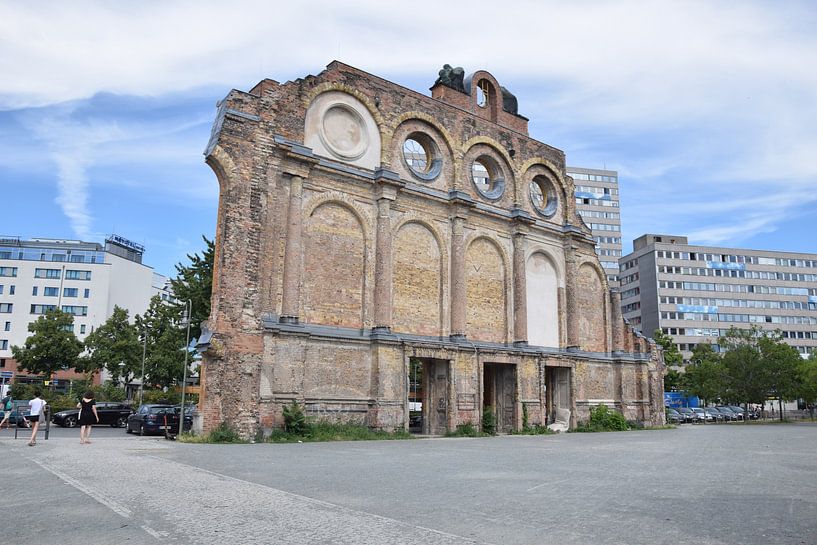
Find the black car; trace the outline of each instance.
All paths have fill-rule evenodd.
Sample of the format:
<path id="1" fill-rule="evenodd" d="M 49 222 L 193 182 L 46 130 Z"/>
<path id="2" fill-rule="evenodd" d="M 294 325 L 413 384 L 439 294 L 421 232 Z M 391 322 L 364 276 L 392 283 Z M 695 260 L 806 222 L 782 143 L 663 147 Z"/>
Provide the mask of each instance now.
<path id="1" fill-rule="evenodd" d="M 683 414 L 682 414 L 675 409 L 670 407 L 665 407 L 666 415 L 666 419 L 668 423 L 676 424 L 680 424 L 685 422 L 686 420 Z"/>
<path id="2" fill-rule="evenodd" d="M 119 402 L 97 402 L 96 407 L 100 425 L 109 425 L 113 427 L 124 427 L 127 423 L 128 416 L 132 413 L 132 409 L 126 404 Z M 69 410 L 59 411 L 53 415 L 51 421 L 59 426 L 72 428 L 78 425 L 79 415 L 79 409 L 67 409 Z"/>
<path id="3" fill-rule="evenodd" d="M 145 404 L 140 406 L 137 411 L 129 416 L 127 420 L 126 433 L 139 433 L 140 435 L 155 434 L 162 434 L 166 432 L 174 433 L 178 433 L 180 407 L 176 406 L 164 404 Z M 184 431 L 189 431 L 192 427 L 192 416 L 185 414 L 184 423 Z"/>

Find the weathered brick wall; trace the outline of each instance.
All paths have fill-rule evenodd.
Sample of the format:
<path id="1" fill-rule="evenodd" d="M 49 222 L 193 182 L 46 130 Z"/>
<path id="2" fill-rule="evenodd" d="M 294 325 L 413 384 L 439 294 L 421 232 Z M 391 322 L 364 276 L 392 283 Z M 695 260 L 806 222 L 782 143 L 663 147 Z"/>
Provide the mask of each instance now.
<path id="1" fill-rule="evenodd" d="M 442 335 L 442 274 L 444 270 L 440 245 L 432 232 L 427 226 L 417 222 L 411 222 L 403 225 L 397 233 L 394 246 L 393 317 L 393 331 L 436 336 Z"/>
<path id="2" fill-rule="evenodd" d="M 331 202 L 316 207 L 306 222 L 303 276 L 303 314 L 304 322 L 356 328 L 363 326 L 363 308 L 365 281 L 366 238 L 360 221 L 347 207 Z"/>
<path id="3" fill-rule="evenodd" d="M 503 256 L 496 244 L 484 238 L 478 238 L 472 242 L 468 248 L 466 258 L 466 310 L 467 314 L 466 329 L 466 336 L 475 340 L 497 342 L 506 342 L 507 325 L 506 288 L 506 269 Z"/>
<path id="4" fill-rule="evenodd" d="M 223 102 L 206 155 L 220 182 L 212 313 L 208 325 L 215 334 L 203 362 L 205 430 L 227 419 L 246 436 L 281 423 L 281 406 L 295 399 L 314 414 L 387 428 L 407 426 L 407 366 L 409 357 L 425 357 L 446 363 L 450 388 L 445 408 L 448 428 L 481 421 L 484 365 L 510 365 L 516 378 L 513 411 L 519 426 L 523 404 L 529 408 L 529 422 L 545 422 L 545 364 L 542 352 L 517 350 L 512 341 L 524 343 L 530 306 L 549 304 L 548 343 L 563 351 L 552 362 L 572 370 L 572 408 L 584 416 L 589 399 L 609 399 L 653 422 L 660 421 L 660 352 L 617 322 L 611 327 L 610 304 L 588 229 L 575 213 L 572 180 L 565 175 L 563 152 L 527 137 L 527 119 L 503 110 L 496 94 L 484 109 L 474 104 L 473 84 L 483 77 L 497 90 L 499 85 L 489 73 L 477 72 L 467 93 L 436 85 L 431 98 L 337 62 L 320 74 L 282 84 L 265 79 L 248 93 L 232 91 Z M 316 156 L 302 146 L 306 138 L 324 147 L 313 105 L 326 103 L 326 93 L 340 94 L 365 126 L 340 135 L 342 145 L 354 148 L 361 139 L 377 147 L 348 160 Z M 425 138 L 441 168 L 433 179 L 419 180 L 407 165 L 401 147 L 407 137 Z M 549 257 L 555 278 L 548 281 L 546 297 L 525 291 L 525 263 L 535 251 Z M 504 183 L 504 191 L 493 196 L 481 193 L 472 180 L 471 165 L 475 159 L 487 160 L 496 185 Z M 543 179 L 559 201 L 548 216 L 534 208 L 528 184 Z M 614 326 L 625 351 L 652 352 L 649 362 L 627 354 L 610 356 Z M 585 351 L 609 353 L 607 358 L 565 351 L 569 343 Z"/>
<path id="5" fill-rule="evenodd" d="M 606 351 L 607 322 L 606 318 L 604 300 L 605 292 L 601 275 L 597 269 L 590 265 L 584 264 L 579 268 L 578 279 L 578 289 L 579 311 L 578 315 L 581 344 L 581 348 L 591 351 L 600 352 Z"/>

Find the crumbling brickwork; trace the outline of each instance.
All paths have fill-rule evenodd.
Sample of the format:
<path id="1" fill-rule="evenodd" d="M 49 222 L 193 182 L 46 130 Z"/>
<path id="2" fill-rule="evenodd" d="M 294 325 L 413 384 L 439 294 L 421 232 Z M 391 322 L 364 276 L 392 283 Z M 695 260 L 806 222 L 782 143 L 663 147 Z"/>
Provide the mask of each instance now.
<path id="1" fill-rule="evenodd" d="M 212 312 L 207 327 L 212 334 L 204 357 L 202 406 L 205 430 L 227 420 L 247 437 L 282 424 L 281 407 L 295 399 L 317 417 L 359 422 L 382 429 L 409 428 L 411 408 L 422 412 L 423 431 L 438 434 L 464 423 L 479 425 L 485 408 L 495 411 L 501 432 L 521 427 L 525 411 L 530 424 L 550 422 L 558 408 L 570 410 L 573 422 L 586 417 L 591 405 L 603 402 L 650 424 L 663 423 L 662 360 L 659 350 L 629 329 L 613 307 L 618 295 L 608 291 L 588 229 L 576 213 L 573 181 L 565 173 L 564 153 L 527 136 L 527 119 L 518 114 L 516 99 L 486 71 L 467 76 L 444 68 L 428 97 L 335 61 L 322 73 L 282 84 L 265 79 L 248 92 L 232 91 L 220 104 L 206 156 L 220 183 Z M 418 361 L 424 370 L 421 382 L 408 376 Z"/>

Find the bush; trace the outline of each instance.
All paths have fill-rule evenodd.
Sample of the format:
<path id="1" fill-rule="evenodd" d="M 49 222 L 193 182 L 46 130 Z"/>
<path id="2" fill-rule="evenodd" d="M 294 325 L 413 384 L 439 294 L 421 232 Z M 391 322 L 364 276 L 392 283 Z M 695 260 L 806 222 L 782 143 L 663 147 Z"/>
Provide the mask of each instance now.
<path id="1" fill-rule="evenodd" d="M 485 407 L 483 411 L 482 420 L 482 431 L 487 434 L 494 435 L 496 431 L 496 417 L 494 412 L 491 407 Z"/>
<path id="2" fill-rule="evenodd" d="M 457 425 L 456 429 L 453 431 L 446 432 L 445 437 L 478 437 L 486 435 L 478 430 L 470 421 L 466 423 Z"/>
<path id="3" fill-rule="evenodd" d="M 552 435 L 557 433 L 540 424 L 536 424 L 518 431 L 511 431 L 511 435 Z"/>
<path id="4" fill-rule="evenodd" d="M 307 428 L 307 424 L 306 417 L 301 406 L 294 400 L 293 400 L 290 405 L 283 407 L 284 428 L 286 432 L 296 434 L 303 434 Z"/>
<path id="5" fill-rule="evenodd" d="M 373 430 L 362 424 L 348 424 L 325 422 L 307 423 L 302 433 L 296 433 L 281 429 L 274 429 L 266 440 L 270 442 L 314 442 L 337 441 L 380 440 L 403 439 L 409 439 L 413 436 L 406 431 L 401 429 L 391 432 L 380 430 Z"/>
<path id="6" fill-rule="evenodd" d="M 208 434 L 208 443 L 243 443 L 244 441 L 240 437 L 236 430 L 226 422 L 222 422 L 219 426 Z"/>
<path id="7" fill-rule="evenodd" d="M 166 392 L 161 390 L 145 390 L 143 394 L 143 399 L 142 403 L 147 404 L 178 404 L 180 401 L 180 393 L 170 391 Z M 137 403 L 138 401 L 138 395 L 137 397 Z"/>
<path id="8" fill-rule="evenodd" d="M 610 409 L 605 405 L 600 405 L 590 410 L 590 419 L 586 424 L 582 423 L 577 426 L 576 431 L 583 432 L 625 431 L 629 429 L 627 422 L 623 415 L 615 411 Z"/>

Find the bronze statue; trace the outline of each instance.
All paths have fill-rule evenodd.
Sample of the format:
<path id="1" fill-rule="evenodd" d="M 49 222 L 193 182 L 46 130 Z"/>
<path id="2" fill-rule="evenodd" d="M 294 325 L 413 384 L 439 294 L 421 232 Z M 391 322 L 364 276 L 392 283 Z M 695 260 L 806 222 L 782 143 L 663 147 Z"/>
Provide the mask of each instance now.
<path id="1" fill-rule="evenodd" d="M 452 68 L 450 64 L 445 64 L 439 72 L 439 76 L 433 85 L 441 84 L 459 91 L 465 92 L 464 83 L 464 69 L 461 67 Z"/>

